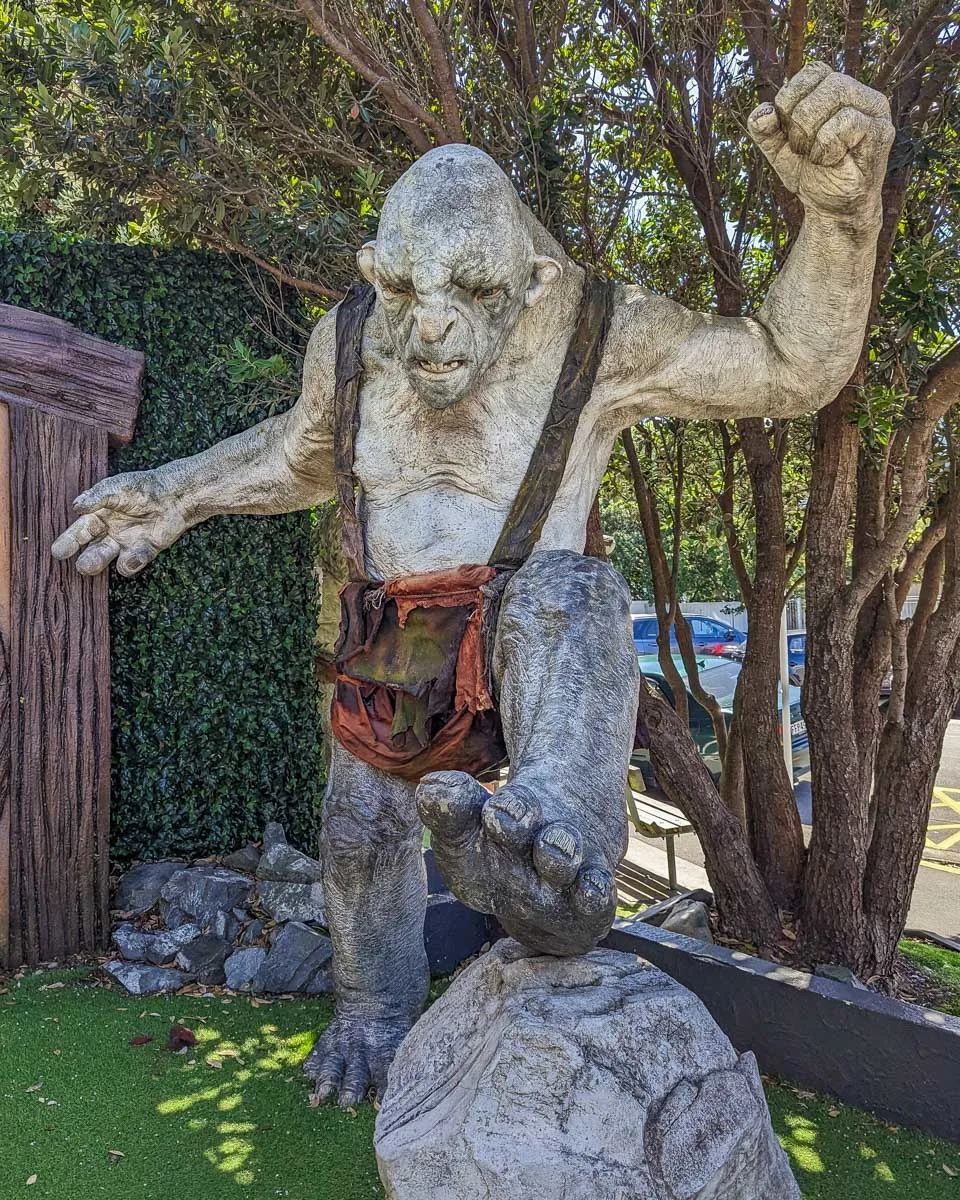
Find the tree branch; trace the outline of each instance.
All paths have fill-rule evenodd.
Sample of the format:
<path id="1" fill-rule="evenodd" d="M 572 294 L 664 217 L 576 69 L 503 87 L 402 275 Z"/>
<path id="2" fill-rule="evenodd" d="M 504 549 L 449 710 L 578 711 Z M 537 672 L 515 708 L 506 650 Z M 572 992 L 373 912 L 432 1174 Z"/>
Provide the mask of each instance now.
<path id="1" fill-rule="evenodd" d="M 221 253 L 235 254 L 251 262 L 260 269 L 274 277 L 281 283 L 302 293 L 319 296 L 337 303 L 344 296 L 343 292 L 314 282 L 302 279 L 265 260 L 245 246 L 209 235 L 196 234 L 197 240 L 201 241 Z"/>
<path id="2" fill-rule="evenodd" d="M 378 62 L 364 42 L 345 28 L 342 22 L 335 17 L 330 21 L 326 0 L 298 0 L 310 25 L 326 44 L 375 89 L 382 97 L 395 122 L 418 152 L 425 153 L 435 144 L 445 144 L 450 140 L 444 127 L 436 118 L 396 85 L 388 69 Z"/>
<path id="3" fill-rule="evenodd" d="M 928 460 L 933 431 L 937 423 L 960 397 L 960 341 L 933 367 L 918 395 L 901 473 L 901 496 L 898 511 L 889 523 L 884 537 L 864 553 L 853 578 L 845 591 L 843 603 L 847 616 L 852 619 L 885 574 L 891 562 L 897 559 L 918 517 L 927 489 Z"/>
<path id="4" fill-rule="evenodd" d="M 418 27 L 426 43 L 437 94 L 444 116 L 445 129 L 451 142 L 462 142 L 466 140 L 463 131 L 455 82 L 455 65 L 452 60 L 452 52 L 425 0 L 410 0 L 411 9 Z"/>

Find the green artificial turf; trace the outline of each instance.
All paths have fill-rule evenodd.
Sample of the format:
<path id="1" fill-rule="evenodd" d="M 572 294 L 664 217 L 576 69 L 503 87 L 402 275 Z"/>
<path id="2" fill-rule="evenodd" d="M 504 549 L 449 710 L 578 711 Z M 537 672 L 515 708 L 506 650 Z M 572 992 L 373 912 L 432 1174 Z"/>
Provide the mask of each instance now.
<path id="1" fill-rule="evenodd" d="M 928 979 L 942 989 L 944 994 L 937 1007 L 951 1014 L 960 1016 L 960 953 L 936 945 L 907 939 L 900 941 L 899 949 Z"/>
<path id="2" fill-rule="evenodd" d="M 207 1000 L 186 996 L 138 998 L 78 981 L 77 973 L 47 972 L 7 982 L 0 1008 L 0 1198 L 32 1200 L 219 1200 L 248 1196 L 253 1200 L 368 1200 L 382 1195 L 372 1150 L 373 1110 L 365 1104 L 353 1115 L 334 1108 L 309 1109 L 300 1064 L 331 1011 L 327 1000 L 292 1000 L 256 1007 L 247 999 Z M 195 1051 L 180 1055 L 164 1048 L 173 1021 L 187 1025 L 198 1036 Z M 131 1047 L 130 1038 L 151 1033 L 155 1041 Z"/>
<path id="3" fill-rule="evenodd" d="M 292 1000 L 257 1006 L 247 999 L 204 999 L 188 996 L 134 998 L 97 985 L 88 971 L 35 973 L 0 986 L 0 1200 L 139 1200 L 273 1200 L 383 1200 L 372 1149 L 374 1110 L 365 1104 L 354 1114 L 309 1106 L 299 1065 L 331 1012 L 325 1000 Z M 858 1200 L 888 1195 L 899 1200 L 960 1200 L 960 1148 L 899 1129 L 783 1085 L 768 1085 L 772 1116 L 807 1200 Z M 165 1049 L 171 1023 L 185 1024 L 197 1034 L 198 1046 L 182 1055 Z M 154 1035 L 152 1043 L 131 1047 L 129 1039 L 141 1034 Z"/>
<path id="4" fill-rule="evenodd" d="M 766 1091 L 774 1127 L 788 1155 L 805 1200 L 875 1200 L 887 1196 L 901 1200 L 958 1200 L 960 1196 L 960 1145 L 925 1137 L 915 1131 L 886 1124 L 869 1115 L 800 1089 L 767 1081 Z"/>

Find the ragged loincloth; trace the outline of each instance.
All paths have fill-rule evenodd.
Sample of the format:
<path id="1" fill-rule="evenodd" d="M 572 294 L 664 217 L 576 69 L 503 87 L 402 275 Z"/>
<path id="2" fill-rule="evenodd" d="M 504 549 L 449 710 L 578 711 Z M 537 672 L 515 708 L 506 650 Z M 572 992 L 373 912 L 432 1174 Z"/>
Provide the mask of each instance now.
<path id="1" fill-rule="evenodd" d="M 372 581 L 349 582 L 341 592 L 341 631 L 333 657 L 336 668 L 332 721 L 332 732 L 347 750 L 378 768 L 414 781 L 435 770 L 458 769 L 481 777 L 504 761 L 506 753 L 495 703 L 489 658 L 498 605 L 497 570 L 487 565 L 472 565 L 377 583 Z"/>

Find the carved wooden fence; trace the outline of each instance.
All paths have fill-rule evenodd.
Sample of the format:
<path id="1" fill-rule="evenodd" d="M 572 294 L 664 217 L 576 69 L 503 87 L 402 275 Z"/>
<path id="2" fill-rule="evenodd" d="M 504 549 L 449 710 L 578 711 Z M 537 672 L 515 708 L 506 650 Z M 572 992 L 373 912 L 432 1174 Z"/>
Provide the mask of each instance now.
<path id="1" fill-rule="evenodd" d="M 0 304 L 0 968 L 43 962 L 104 946 L 108 931 L 108 877 L 110 714 L 109 640 L 106 577 L 84 578 L 71 563 L 55 562 L 49 547 L 71 518 L 71 500 L 107 472 L 107 445 L 130 440 L 136 418 L 144 364 L 143 355 L 84 334 L 62 321 L 17 307 Z"/>

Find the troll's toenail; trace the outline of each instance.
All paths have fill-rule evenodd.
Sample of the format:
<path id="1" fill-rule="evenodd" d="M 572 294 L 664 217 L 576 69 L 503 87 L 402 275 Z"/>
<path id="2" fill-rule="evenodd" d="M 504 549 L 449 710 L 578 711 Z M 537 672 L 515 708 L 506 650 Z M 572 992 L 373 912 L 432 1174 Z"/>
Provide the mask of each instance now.
<path id="1" fill-rule="evenodd" d="M 576 840 L 570 832 L 562 828 L 554 827 L 546 831 L 542 838 L 543 843 L 560 851 L 569 857 L 573 857 L 577 850 Z"/>
<path id="2" fill-rule="evenodd" d="M 516 821 L 521 821 L 527 815 L 527 807 L 518 799 L 511 796 L 505 796 L 496 798 L 494 807 L 505 812 Z"/>

